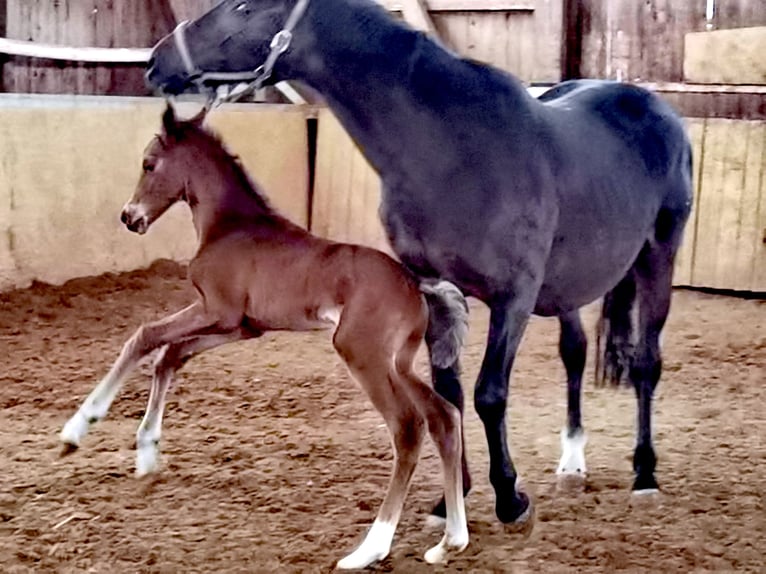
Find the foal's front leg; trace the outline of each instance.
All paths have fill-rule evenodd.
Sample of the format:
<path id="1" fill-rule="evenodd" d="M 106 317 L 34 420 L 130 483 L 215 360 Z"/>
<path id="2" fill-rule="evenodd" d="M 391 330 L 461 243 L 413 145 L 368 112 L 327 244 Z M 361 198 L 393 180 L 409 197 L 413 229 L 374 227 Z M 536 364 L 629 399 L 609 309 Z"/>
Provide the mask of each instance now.
<path id="1" fill-rule="evenodd" d="M 155 369 L 147 409 L 136 435 L 136 475 L 140 477 L 157 470 L 159 453 L 159 445 L 166 394 L 175 373 L 187 361 L 197 354 L 224 344 L 255 337 L 261 333 L 241 328 L 227 333 L 205 335 L 186 340 L 180 343 L 168 345 L 162 349 L 155 363 Z"/>
<path id="2" fill-rule="evenodd" d="M 197 302 L 169 317 L 140 326 L 124 345 L 118 358 L 109 371 L 89 395 L 75 414 L 65 425 L 60 435 L 60 439 L 64 445 L 64 453 L 69 452 L 77 448 L 91 425 L 105 417 L 110 406 L 125 380 L 134 369 L 142 358 L 157 348 L 196 334 L 216 323 L 204 311 L 201 303 Z"/>

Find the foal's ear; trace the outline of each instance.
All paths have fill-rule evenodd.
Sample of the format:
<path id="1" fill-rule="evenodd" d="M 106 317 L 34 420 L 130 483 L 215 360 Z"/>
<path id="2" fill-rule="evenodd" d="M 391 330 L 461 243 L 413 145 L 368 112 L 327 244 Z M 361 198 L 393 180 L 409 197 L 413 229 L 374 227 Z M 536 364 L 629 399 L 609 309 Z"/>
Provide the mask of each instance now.
<path id="1" fill-rule="evenodd" d="M 198 113 L 187 121 L 189 123 L 198 128 L 201 128 L 205 119 L 207 114 L 212 106 L 212 100 L 208 100 Z"/>
<path id="2" fill-rule="evenodd" d="M 176 118 L 174 109 L 170 103 L 168 102 L 165 110 L 162 117 L 163 128 L 165 132 L 168 136 L 172 136 L 176 135 L 178 129 L 178 124 Z"/>

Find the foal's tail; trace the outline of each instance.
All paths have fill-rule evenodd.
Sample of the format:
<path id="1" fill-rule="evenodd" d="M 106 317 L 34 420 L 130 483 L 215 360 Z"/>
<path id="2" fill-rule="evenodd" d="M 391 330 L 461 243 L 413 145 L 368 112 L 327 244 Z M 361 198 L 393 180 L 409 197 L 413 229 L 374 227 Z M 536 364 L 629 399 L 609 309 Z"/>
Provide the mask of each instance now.
<path id="1" fill-rule="evenodd" d="M 629 373 L 633 358 L 634 346 L 635 320 L 634 309 L 636 301 L 636 287 L 635 278 L 632 271 L 604 296 L 601 315 L 597 324 L 596 354 L 595 363 L 595 383 L 597 387 L 612 386 L 619 386 L 623 384 L 629 384 Z"/>
<path id="2" fill-rule="evenodd" d="M 441 281 L 434 283 L 421 283 L 420 288 L 426 299 L 429 309 L 429 319 L 426 338 L 430 353 L 431 363 L 434 367 L 443 369 L 453 365 L 458 358 L 464 342 L 468 327 L 468 308 L 466 300 L 460 290 L 454 285 L 446 281 Z"/>

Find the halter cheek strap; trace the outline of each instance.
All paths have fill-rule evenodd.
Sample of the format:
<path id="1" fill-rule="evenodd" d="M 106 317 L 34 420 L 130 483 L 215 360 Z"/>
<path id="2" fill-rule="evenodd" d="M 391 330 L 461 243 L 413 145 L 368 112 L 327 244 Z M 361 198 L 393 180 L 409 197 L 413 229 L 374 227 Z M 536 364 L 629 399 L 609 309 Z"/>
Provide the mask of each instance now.
<path id="1" fill-rule="evenodd" d="M 292 31 L 306 11 L 309 0 L 298 0 L 295 5 L 282 29 L 273 37 L 270 43 L 270 51 L 264 63 L 253 71 L 245 72 L 206 72 L 196 66 L 192 58 L 186 41 L 185 32 L 189 22 L 185 21 L 180 22 L 173 31 L 173 36 L 175 44 L 191 82 L 202 88 L 206 81 L 212 81 L 229 84 L 247 82 L 248 84 L 244 89 L 222 96 L 217 97 L 217 102 L 236 101 L 260 88 L 271 76 L 275 65 L 279 57 L 288 50 L 292 40 Z"/>

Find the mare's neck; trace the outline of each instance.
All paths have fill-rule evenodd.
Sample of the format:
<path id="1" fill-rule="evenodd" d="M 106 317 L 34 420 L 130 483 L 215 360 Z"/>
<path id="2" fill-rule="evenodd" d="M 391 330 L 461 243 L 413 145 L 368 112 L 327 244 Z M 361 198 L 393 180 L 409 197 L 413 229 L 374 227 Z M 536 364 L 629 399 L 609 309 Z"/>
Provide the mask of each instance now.
<path id="1" fill-rule="evenodd" d="M 312 0 L 305 16 L 306 21 L 295 33 L 309 36 L 293 62 L 287 62 L 287 74 L 307 83 L 323 94 L 335 114 L 383 178 L 408 177 L 408 172 L 416 172 L 437 155 L 465 153 L 477 129 L 500 128 L 499 123 L 518 128 L 515 116 L 528 115 L 529 97 L 520 82 L 498 71 L 485 68 L 457 57 L 422 34 L 414 31 L 391 18 L 383 8 L 365 0 Z"/>

